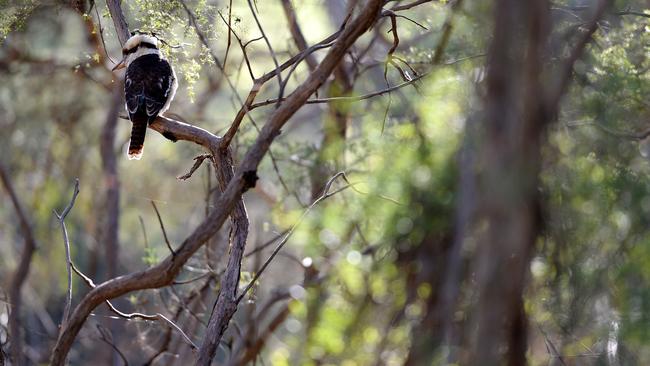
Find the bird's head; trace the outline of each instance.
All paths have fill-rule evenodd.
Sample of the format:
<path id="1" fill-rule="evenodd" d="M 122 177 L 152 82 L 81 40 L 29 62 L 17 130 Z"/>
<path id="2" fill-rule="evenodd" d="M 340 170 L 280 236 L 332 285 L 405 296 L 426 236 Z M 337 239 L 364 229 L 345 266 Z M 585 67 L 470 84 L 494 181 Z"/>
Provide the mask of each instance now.
<path id="1" fill-rule="evenodd" d="M 118 70 L 129 66 L 131 62 L 132 62 L 139 57 L 148 54 L 160 54 L 158 47 L 158 40 L 155 36 L 147 34 L 136 33 L 131 36 L 124 44 L 122 51 L 123 55 L 123 59 L 112 70 Z"/>

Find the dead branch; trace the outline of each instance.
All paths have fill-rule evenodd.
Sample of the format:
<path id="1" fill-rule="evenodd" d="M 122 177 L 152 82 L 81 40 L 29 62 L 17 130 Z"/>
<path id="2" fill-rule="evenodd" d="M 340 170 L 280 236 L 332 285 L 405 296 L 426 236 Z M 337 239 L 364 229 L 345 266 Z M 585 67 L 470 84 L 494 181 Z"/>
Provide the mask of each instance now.
<path id="1" fill-rule="evenodd" d="M 229 30 L 227 37 L 227 44 L 225 53 L 224 58 L 224 67 L 226 66 L 227 62 L 228 54 L 230 49 L 231 43 L 231 35 L 232 27 L 231 28 L 232 20 L 232 0 L 229 0 L 228 13 L 228 17 L 227 26 Z M 233 32 L 232 32 L 233 35 L 235 33 Z M 221 15 L 221 13 L 218 14 Z"/>
<path id="2" fill-rule="evenodd" d="M 287 121 L 306 101 L 325 80 L 338 64 L 347 50 L 376 20 L 383 2 L 379 0 L 370 0 L 360 15 L 346 27 L 327 55 L 317 68 L 287 99 L 270 117 L 254 144 L 248 151 L 239 167 L 219 200 L 218 207 L 232 207 L 235 203 L 235 199 L 252 186 L 257 178 L 256 171 L 259 164 L 282 127 Z M 236 282 L 231 288 L 223 285 L 216 304 L 203 342 L 200 348 L 198 365 L 210 365 L 220 339 L 237 307 Z M 239 269 L 244 248 L 232 247 L 224 283 L 228 284 L 227 279 L 239 280 Z"/>
<path id="3" fill-rule="evenodd" d="M 171 329 L 177 330 L 193 350 L 197 348 L 196 346 L 182 329 L 172 321 L 163 315 L 159 313 L 153 315 L 149 315 L 137 312 L 131 313 L 125 313 L 117 309 L 110 301 L 106 300 L 105 302 L 111 312 L 115 314 L 119 317 L 127 320 L 138 319 L 153 321 L 163 321 L 169 325 Z M 82 272 L 71 262 L 71 266 L 75 273 L 82 278 L 83 281 L 91 288 L 95 288 L 96 284 L 87 276 Z"/>
<path id="4" fill-rule="evenodd" d="M 122 361 L 124 366 L 128 366 L 129 364 L 125 356 L 121 351 L 116 345 L 111 334 L 110 330 L 104 327 L 100 324 L 96 325 L 98 331 L 100 335 L 100 340 L 106 343 L 119 355 Z"/>
<path id="5" fill-rule="evenodd" d="M 60 223 L 62 232 L 65 249 L 68 285 L 67 290 L 67 298 L 62 320 L 62 328 L 67 323 L 70 313 L 72 298 L 72 272 L 71 268 L 72 264 L 69 239 L 64 220 L 67 216 L 73 207 L 79 192 L 79 179 L 75 179 L 74 191 L 71 200 L 64 210 L 62 214 L 58 214 L 54 209 L 54 213 Z"/>
<path id="6" fill-rule="evenodd" d="M 253 255 L 258 252 L 263 250 L 274 243 L 278 240 L 282 238 L 289 230 L 284 230 L 284 231 L 278 234 L 277 235 L 266 242 L 258 246 L 247 253 L 246 252 L 245 257 L 249 257 Z"/>
<path id="7" fill-rule="evenodd" d="M 66 327 L 62 328 L 54 349 L 51 362 L 52 365 L 62 365 L 77 335 L 91 311 L 105 300 L 114 298 L 135 290 L 160 287 L 170 284 L 188 259 L 212 236 L 219 230 L 230 213 L 241 200 L 241 196 L 245 191 L 254 186 L 257 179 L 257 168 L 275 138 L 288 120 L 326 80 L 348 49 L 377 19 L 383 2 L 379 0 L 370 0 L 356 19 L 347 24 L 318 67 L 270 116 L 253 145 L 249 149 L 238 169 L 234 173 L 232 166 L 221 159 L 230 152 L 219 149 L 220 139 L 208 131 L 160 116 L 150 127 L 157 131 L 167 133 L 179 140 L 186 140 L 200 144 L 214 155 L 219 163 L 214 165 L 220 178 L 233 174 L 233 178 L 228 182 L 219 182 L 226 187 L 215 205 L 216 209 L 183 241 L 177 250 L 176 256 L 169 256 L 158 264 L 145 270 L 111 279 L 99 285 L 88 293 L 79 303 L 73 312 Z M 206 334 L 210 349 L 201 344 L 200 354 L 205 355 L 204 362 L 212 359 L 216 345 L 236 308 L 234 293 L 226 293 L 225 289 L 230 287 L 230 283 L 222 283 L 223 308 L 215 307 L 215 312 L 222 313 L 224 317 L 214 316 Z M 224 281 L 238 279 L 238 272 L 243 251 L 233 247 Z"/>
<path id="8" fill-rule="evenodd" d="M 629 15 L 637 16 L 641 17 L 650 18 L 650 14 L 648 13 L 638 11 L 627 10 L 623 11 L 616 12 L 613 14 L 622 16 Z"/>
<path id="9" fill-rule="evenodd" d="M 265 32 L 257 15 L 256 9 L 254 9 L 252 1 L 248 0 L 248 4 L 250 9 L 259 31 L 266 44 L 275 66 L 276 67 L 274 72 L 278 80 L 279 85 L 280 89 L 280 93 L 279 97 L 281 97 L 284 88 L 284 84 L 282 78 L 280 66 L 277 57 Z"/>
<path id="10" fill-rule="evenodd" d="M 304 104 L 318 104 L 338 102 L 355 102 L 370 99 L 376 96 L 380 96 L 394 91 L 416 83 L 418 81 L 427 76 L 428 72 L 415 77 L 408 81 L 403 82 L 397 85 L 363 95 L 355 96 L 327 97 L 329 98 L 315 98 L 307 100 Z M 251 105 L 251 109 L 277 103 L 277 99 L 268 99 Z"/>
<path id="11" fill-rule="evenodd" d="M 158 209 L 154 201 L 152 199 L 151 203 L 154 209 L 158 219 L 166 244 L 170 252 L 174 257 L 175 253 L 175 252 L 171 245 L 169 240 L 161 217 Z"/>
<path id="12" fill-rule="evenodd" d="M 177 179 L 182 180 L 186 180 L 190 178 L 193 174 L 202 164 L 205 159 L 212 158 L 212 155 L 208 154 L 203 154 L 199 155 L 194 158 L 195 162 L 191 168 L 189 172 L 181 176 L 177 177 Z"/>
<path id="13" fill-rule="evenodd" d="M 287 20 L 292 37 L 299 51 L 302 52 L 308 48 L 307 42 L 299 25 L 297 19 L 296 13 L 291 0 L 281 0 L 283 8 L 284 13 Z M 313 55 L 309 54 L 305 59 L 310 71 L 313 71 L 317 66 L 317 62 Z"/>
<path id="14" fill-rule="evenodd" d="M 175 311 L 173 315 L 172 319 L 177 320 L 183 312 L 189 309 L 191 305 L 191 303 L 198 299 L 199 300 L 210 287 L 211 282 L 212 284 L 213 277 L 209 277 L 203 284 L 200 288 L 192 291 L 185 299 L 186 300 L 180 302 Z M 160 356 L 169 349 L 171 341 L 172 327 L 166 329 L 162 344 L 157 352 L 150 357 L 148 361 L 142 365 L 150 365 Z"/>
<path id="15" fill-rule="evenodd" d="M 340 176 L 347 180 L 344 172 L 339 172 L 329 179 L 324 188 L 320 197 L 317 198 L 302 214 L 296 222 L 286 233 L 266 261 L 265 261 L 249 283 L 240 294 L 236 301 L 238 304 L 242 300 L 249 290 L 252 288 L 263 273 L 284 246 L 295 231 L 295 230 L 302 222 L 313 208 L 322 201 L 352 186 L 353 185 L 349 184 L 330 193 L 330 189 L 332 185 Z"/>
<path id="16" fill-rule="evenodd" d="M 407 10 L 417 6 L 426 3 L 434 1 L 432 0 L 418 0 L 411 3 L 409 3 L 397 6 L 392 8 L 391 10 L 395 12 L 400 11 Z"/>

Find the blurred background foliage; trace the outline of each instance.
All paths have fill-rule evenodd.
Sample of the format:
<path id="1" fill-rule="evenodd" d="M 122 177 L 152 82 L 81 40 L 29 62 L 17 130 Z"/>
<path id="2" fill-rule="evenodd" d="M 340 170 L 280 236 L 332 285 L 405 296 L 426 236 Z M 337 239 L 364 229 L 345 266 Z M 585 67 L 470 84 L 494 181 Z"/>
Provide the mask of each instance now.
<path id="1" fill-rule="evenodd" d="M 245 195 L 252 225 L 247 248 L 254 249 L 294 226 L 326 182 L 313 179 L 315 169 L 325 169 L 328 179 L 339 170 L 346 172 L 349 188 L 339 176 L 329 191 L 348 187 L 315 205 L 241 307 L 216 360 L 229 360 L 239 338 L 266 328 L 275 313 L 286 306 L 286 317 L 268 338 L 259 358 L 269 365 L 398 365 L 416 359 L 425 350 L 424 364 L 441 364 L 448 353 L 461 352 L 462 339 L 448 349 L 435 349 L 442 341 L 422 337 L 419 328 L 439 324 L 430 319 L 439 272 L 447 268 L 431 243 L 450 243 L 457 229 L 458 169 L 465 133 L 480 105 L 490 18 L 489 2 L 467 2 L 454 14 L 453 30 L 441 65 L 432 65 L 432 54 L 441 38 L 439 30 L 451 13 L 445 1 L 435 1 L 407 14 L 429 30 L 400 19 L 401 46 L 396 52 L 420 73 L 431 72 L 421 82 L 392 93 L 341 106 L 349 122 L 345 138 L 323 146 L 324 127 L 333 117 L 329 105 L 306 105 L 293 117 L 260 167 L 258 187 Z M 530 269 L 524 307 L 530 320 L 528 358 L 531 365 L 647 365 L 650 361 L 650 160 L 642 155 L 645 141 L 639 133 L 648 128 L 650 84 L 650 12 L 646 1 L 615 0 L 578 65 L 557 122 L 550 126 L 544 144 L 540 192 L 543 198 L 543 228 Z M 31 221 L 38 245 L 25 288 L 23 316 L 28 358 L 32 363 L 45 362 L 58 330 L 66 286 L 64 249 L 53 209 L 62 210 L 70 199 L 74 178 L 80 179 L 81 193 L 67 221 L 75 264 L 98 283 L 107 279 L 101 239 L 104 187 L 99 141 L 116 77 L 108 70 L 121 55 L 112 22 L 103 1 L 80 12 L 66 2 L 0 2 L 0 161 L 6 166 Z M 116 145 L 121 186 L 118 274 L 149 267 L 168 253 L 151 201 L 159 206 L 172 245 L 180 243 L 211 209 L 216 184 L 207 165 L 186 182 L 175 178 L 187 171 L 200 148 L 186 143 L 172 143 L 149 130 L 143 161 L 128 161 L 124 158 L 130 130 L 129 121 L 118 122 Z M 178 1 L 136 0 L 123 3 L 130 27 L 155 32 L 169 43 L 162 48 L 174 64 L 181 86 L 170 111 L 193 124 L 220 134 L 228 127 L 239 106 Z M 110 347 L 101 343 L 93 323 L 110 327 L 116 344 L 135 364 L 149 358 L 159 347 L 162 324 L 111 318 L 104 309 L 98 309 L 69 356 L 72 364 L 80 364 L 92 354 L 110 357 Z M 246 1 L 199 0 L 187 1 L 216 54 L 225 59 L 228 28 L 219 15 L 232 14 L 232 28 L 244 42 L 260 36 Z M 359 69 L 352 95 L 360 95 L 403 82 L 392 67 L 384 80 L 382 63 L 391 44 L 389 21 L 378 26 L 376 43 Z M 344 1 L 306 0 L 293 2 L 309 45 L 339 29 Z M 14 211 L 5 195 L 0 206 L 0 287 L 6 289 L 24 244 Z M 198 282 L 136 293 L 118 303 L 126 309 L 163 313 L 198 286 Z M 280 61 L 296 53 L 279 1 L 257 1 L 260 17 Z M 590 1 L 556 1 L 551 14 L 559 40 L 583 22 L 579 8 Z M 274 105 L 254 109 L 235 139 L 236 160 L 242 157 Z M 199 343 L 219 283 L 215 279 L 194 315 L 184 314 L 179 323 L 195 331 L 188 334 Z M 242 97 L 252 84 L 234 37 L 224 67 Z M 473 273 L 465 273 L 455 318 L 443 320 L 464 327 L 473 301 Z M 275 64 L 260 40 L 247 48 L 255 77 L 272 70 Z M 243 287 L 273 248 L 273 244 L 244 259 Z M 0 343 L 8 345 L 7 321 L 12 301 L 0 292 Z M 204 273 L 210 248 L 187 264 L 182 280 Z M 108 55 L 102 54 L 88 37 L 87 21 L 94 25 L 90 33 L 101 33 Z M 288 91 L 304 80 L 309 70 L 303 63 L 291 77 Z M 271 80 L 258 96 L 260 101 L 277 96 L 277 84 Z M 258 317 L 265 303 L 284 290 L 289 296 Z M 470 261 L 475 250 L 470 237 L 461 253 L 463 263 Z M 225 266 L 223 252 L 208 263 L 217 272 Z M 83 282 L 74 279 L 75 300 L 88 291 Z M 182 341 L 177 341 L 170 354 L 189 354 Z M 160 364 L 182 363 L 182 356 L 157 359 Z M 367 45 L 372 35 L 365 35 L 360 44 Z M 225 240 L 228 228 L 214 241 Z M 557 46 L 558 58 L 567 50 Z M 643 15 L 617 13 L 633 10 Z"/>

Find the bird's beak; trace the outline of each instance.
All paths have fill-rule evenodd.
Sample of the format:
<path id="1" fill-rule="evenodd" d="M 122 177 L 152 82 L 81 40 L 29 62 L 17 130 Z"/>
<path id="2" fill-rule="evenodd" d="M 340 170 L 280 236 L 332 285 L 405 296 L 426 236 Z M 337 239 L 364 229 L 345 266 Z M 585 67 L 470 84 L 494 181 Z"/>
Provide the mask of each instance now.
<path id="1" fill-rule="evenodd" d="M 112 71 L 114 71 L 122 69 L 126 67 L 126 65 L 125 60 L 127 59 L 122 59 L 118 64 L 113 67 Z"/>

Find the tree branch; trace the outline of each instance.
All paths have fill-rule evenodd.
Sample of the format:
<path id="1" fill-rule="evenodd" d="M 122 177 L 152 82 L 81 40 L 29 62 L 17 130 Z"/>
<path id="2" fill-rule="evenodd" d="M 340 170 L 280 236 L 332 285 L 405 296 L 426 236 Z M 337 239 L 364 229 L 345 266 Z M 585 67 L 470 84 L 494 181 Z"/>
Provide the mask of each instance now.
<path id="1" fill-rule="evenodd" d="M 272 142 L 279 133 L 281 128 L 298 109 L 303 106 L 311 94 L 324 82 L 341 60 L 350 46 L 375 22 L 381 9 L 382 1 L 378 0 L 370 0 L 359 16 L 346 27 L 343 32 L 324 59 L 306 81 L 302 83 L 270 117 L 257 139 L 244 158 L 242 163 L 220 198 L 217 207 L 233 207 L 235 201 L 244 191 L 253 186 L 257 178 L 256 173 L 257 167 L 268 150 Z M 236 283 L 229 287 L 227 279 L 231 281 L 238 280 L 243 248 L 233 246 L 224 281 L 228 285 L 223 285 L 209 323 L 205 338 L 200 348 L 197 365 L 210 365 L 218 344 L 229 322 L 237 307 Z"/>
<path id="2" fill-rule="evenodd" d="M 133 291 L 150 288 L 156 288 L 170 284 L 188 259 L 211 237 L 218 231 L 245 191 L 254 186 L 257 179 L 256 170 L 271 144 L 289 118 L 296 112 L 328 77 L 352 44 L 376 21 L 381 9 L 382 0 L 370 0 L 356 19 L 346 26 L 315 71 L 288 97 L 282 105 L 271 114 L 256 140 L 247 153 L 239 167 L 215 204 L 216 209 L 209 214 L 206 218 L 180 245 L 175 256 L 168 256 L 160 263 L 145 270 L 109 280 L 99 285 L 88 293 L 79 303 L 73 312 L 67 326 L 62 329 L 53 352 L 51 365 L 62 365 L 77 335 L 91 311 L 105 300 L 114 298 Z M 219 163 L 214 165 L 222 177 L 232 173 L 232 165 L 221 162 L 224 153 L 229 155 L 228 151 L 219 153 L 219 138 L 205 130 L 163 117 L 158 117 L 150 127 L 156 131 L 169 133 L 177 139 L 195 142 L 210 151 Z M 214 340 L 221 337 L 235 309 L 230 307 L 223 318 L 213 317 L 216 321 L 209 327 L 206 339 L 212 336 L 208 342 L 215 344 Z M 231 280 L 238 279 L 238 269 L 243 251 L 233 249 L 229 261 L 226 278 Z M 222 291 L 225 306 L 235 302 L 233 294 Z M 230 287 L 225 283 L 220 286 L 224 289 Z M 202 344 L 201 350 L 206 349 Z"/>
<path id="3" fill-rule="evenodd" d="M 318 104 L 338 102 L 344 101 L 347 102 L 355 102 L 369 99 L 374 97 L 383 95 L 413 84 L 420 80 L 428 75 L 428 72 L 415 77 L 408 81 L 403 82 L 397 85 L 363 95 L 355 96 L 330 97 L 326 98 L 315 98 L 307 100 L 304 104 Z M 254 109 L 260 107 L 276 103 L 278 99 L 268 99 L 251 105 L 250 109 Z"/>
<path id="4" fill-rule="evenodd" d="M 24 246 L 19 263 L 13 274 L 10 285 L 9 292 L 9 298 L 13 305 L 12 310 L 9 316 L 9 331 L 12 346 L 10 352 L 12 360 L 17 364 L 21 364 L 23 358 L 22 339 L 20 332 L 22 327 L 20 317 L 20 313 L 22 306 L 22 299 L 21 292 L 22 286 L 28 276 L 32 258 L 37 246 L 32 230 L 31 226 L 11 181 L 10 176 L 4 165 L 0 162 L 0 179 L 14 207 L 20 226 L 21 231 L 24 239 Z"/>
<path id="5" fill-rule="evenodd" d="M 66 258 L 67 278 L 68 282 L 66 303 L 63 315 L 61 326 L 64 327 L 67 323 L 70 313 L 72 298 L 72 272 L 71 268 L 72 264 L 69 239 L 64 220 L 67 216 L 73 207 L 79 192 L 79 179 L 75 179 L 74 191 L 71 200 L 64 210 L 62 214 L 58 214 L 54 209 L 54 213 L 60 223 L 62 232 L 65 250 Z"/>
<path id="6" fill-rule="evenodd" d="M 130 38 L 130 34 L 127 23 L 120 4 L 120 0 L 106 0 L 106 3 L 114 23 L 117 35 L 121 45 L 122 45 Z"/>

